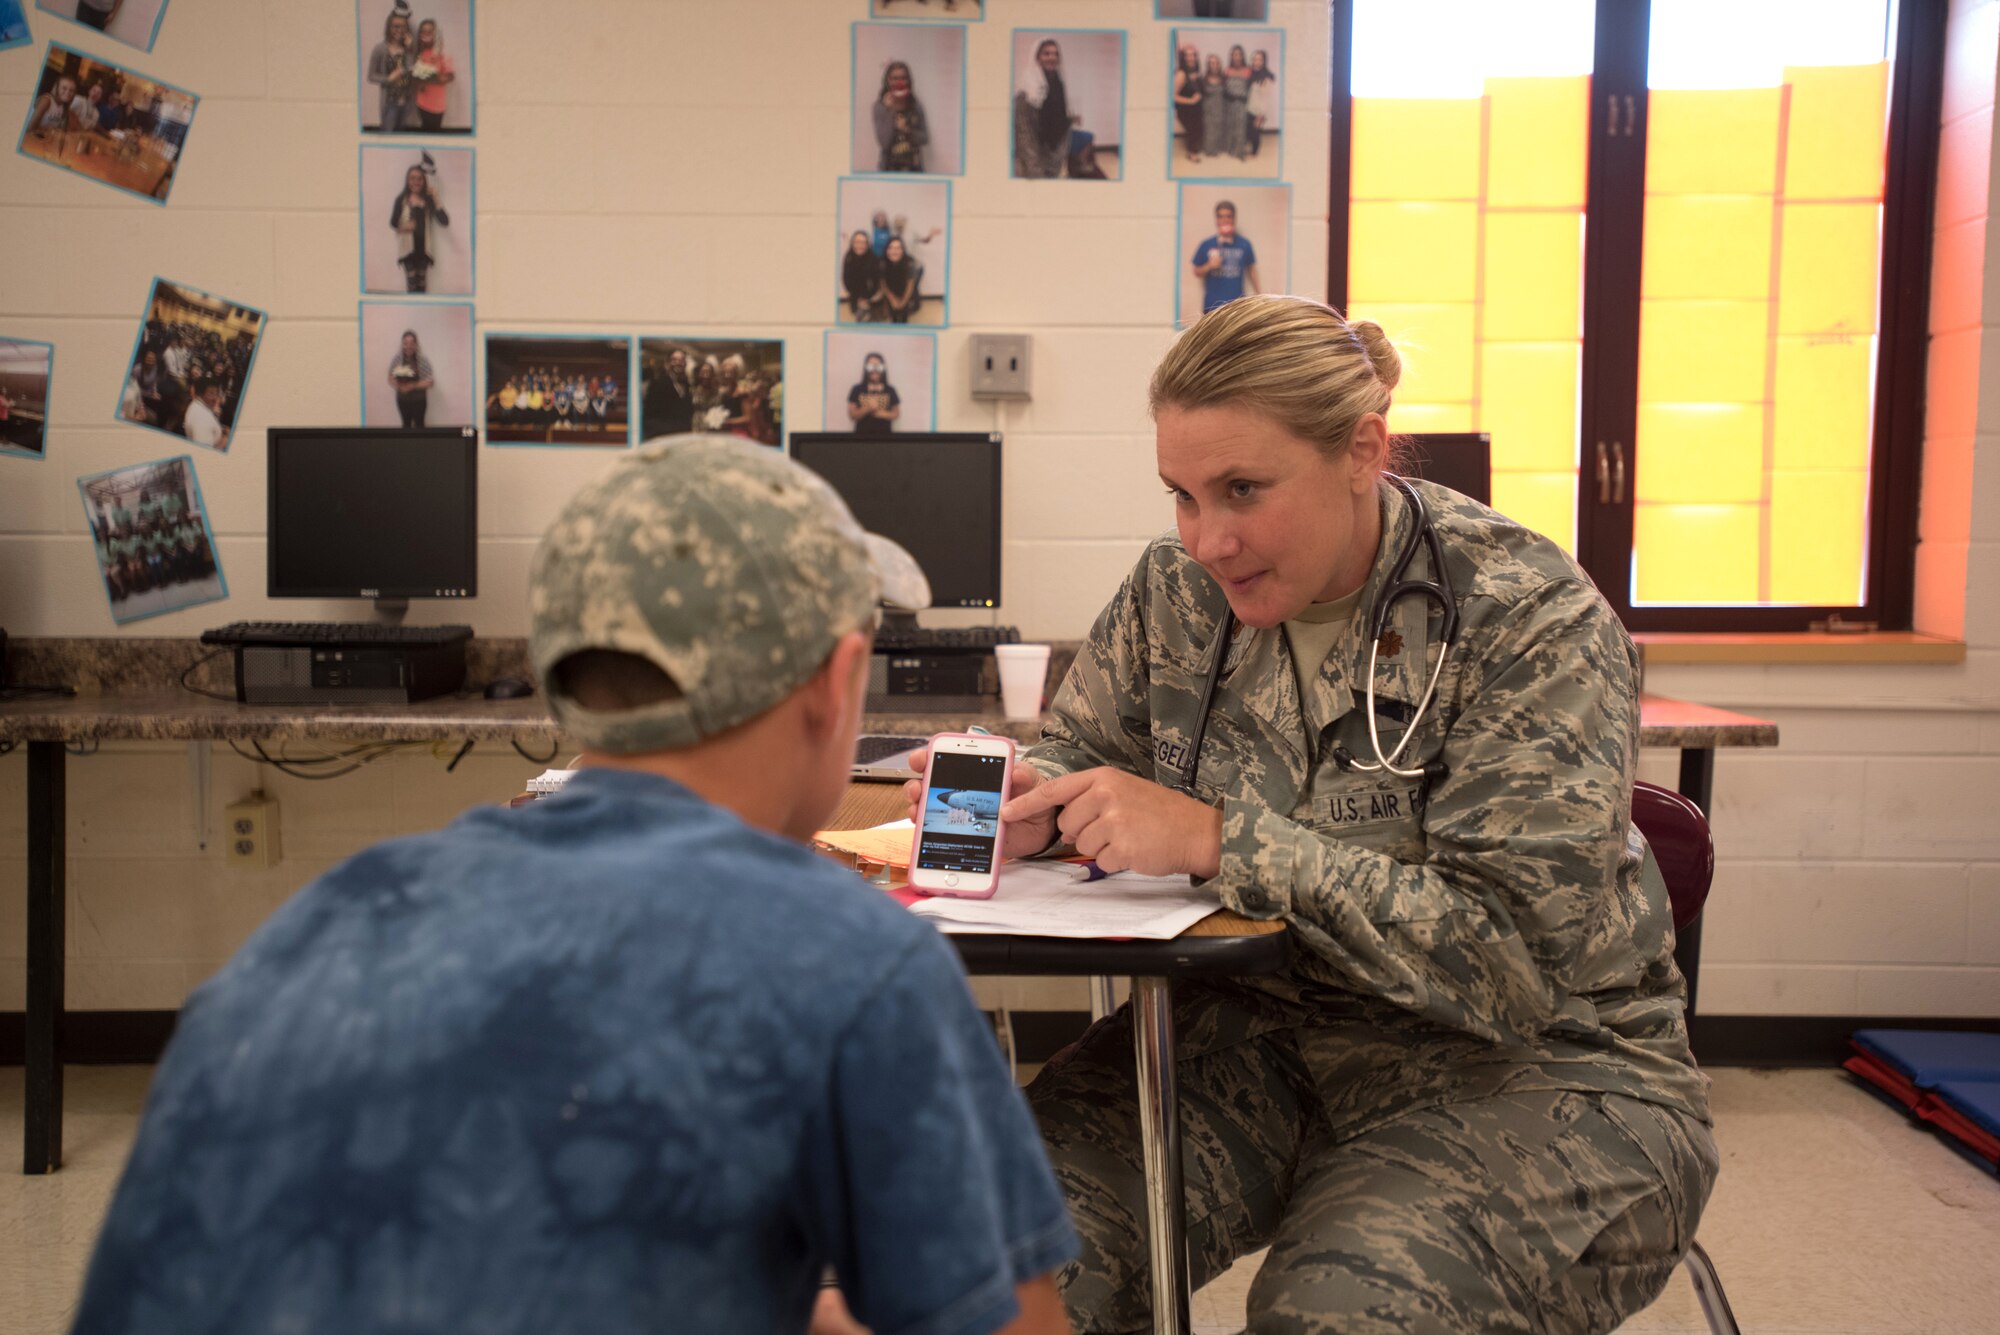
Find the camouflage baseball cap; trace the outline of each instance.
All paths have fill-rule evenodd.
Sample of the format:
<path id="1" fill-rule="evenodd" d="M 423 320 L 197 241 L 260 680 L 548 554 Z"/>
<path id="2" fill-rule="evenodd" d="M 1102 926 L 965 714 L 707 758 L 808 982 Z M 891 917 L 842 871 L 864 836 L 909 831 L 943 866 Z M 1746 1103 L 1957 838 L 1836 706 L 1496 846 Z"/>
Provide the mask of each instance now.
<path id="1" fill-rule="evenodd" d="M 818 669 L 840 635 L 870 622 L 882 586 L 864 534 L 842 500 L 821 478 L 772 449 L 733 438 L 695 435 L 666 438 L 643 447 L 574 496 L 544 535 L 532 562 L 529 593 L 533 666 L 555 719 L 585 746 L 618 754 L 684 747 L 741 723 L 776 705 Z M 567 697 L 554 680 L 554 668 L 566 657 L 585 650 L 621 651 L 654 663 L 681 689 L 681 698 L 630 710 L 593 712 Z"/>

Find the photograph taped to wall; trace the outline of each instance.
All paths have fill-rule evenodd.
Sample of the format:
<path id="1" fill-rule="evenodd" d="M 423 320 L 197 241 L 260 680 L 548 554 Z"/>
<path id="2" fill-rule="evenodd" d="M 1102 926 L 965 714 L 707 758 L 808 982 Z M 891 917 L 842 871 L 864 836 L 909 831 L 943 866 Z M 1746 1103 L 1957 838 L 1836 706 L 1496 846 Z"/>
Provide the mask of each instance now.
<path id="1" fill-rule="evenodd" d="M 474 40 L 472 0 L 425 0 L 413 11 L 409 0 L 356 0 L 359 121 L 362 131 L 386 134 L 470 134 L 475 129 Z"/>
<path id="2" fill-rule="evenodd" d="M 1267 22 L 1269 17 L 1269 0 L 1154 0 L 1156 19 L 1192 19 L 1249 22 Z"/>
<path id="3" fill-rule="evenodd" d="M 871 0 L 870 16 L 875 18 L 926 22 L 976 22 L 985 19 L 984 0 Z"/>
<path id="4" fill-rule="evenodd" d="M 77 478 L 98 567 L 114 622 L 122 624 L 226 598 L 229 590 L 215 550 L 213 533 L 191 456 L 182 455 Z"/>
<path id="5" fill-rule="evenodd" d="M 366 145 L 359 149 L 363 290 L 370 293 L 408 293 L 460 296 L 473 295 L 475 231 L 475 152 L 472 148 Z"/>
<path id="6" fill-rule="evenodd" d="M 900 432 L 927 432 L 934 429 L 936 374 L 936 337 L 929 333 L 881 328 L 866 330 L 833 330 L 826 333 L 824 343 L 823 431 L 851 430 L 862 436 L 884 436 Z"/>
<path id="7" fill-rule="evenodd" d="M 1173 114 L 1168 123 L 1169 178 L 1230 178 L 1275 180 L 1282 177 L 1282 122 L 1284 66 L 1284 31 L 1274 28 L 1231 30 L 1176 27 L 1173 31 L 1169 92 Z"/>
<path id="8" fill-rule="evenodd" d="M 148 52 L 153 49 L 168 0 L 36 0 L 36 7 L 46 13 L 102 32 L 109 38 Z"/>
<path id="9" fill-rule="evenodd" d="M 267 317 L 263 311 L 156 277 L 151 288 L 116 410 L 118 420 L 172 434 L 223 453 L 230 448 Z"/>
<path id="10" fill-rule="evenodd" d="M 363 426 L 374 427 L 479 426 L 474 391 L 473 331 L 474 309 L 471 304 L 451 302 L 361 302 L 359 309 Z"/>
<path id="11" fill-rule="evenodd" d="M 1289 185 L 1250 185 L 1227 182 L 1183 182 L 1179 188 L 1176 300 L 1176 324 L 1184 327 L 1208 311 L 1239 296 L 1288 291 L 1291 230 Z"/>
<path id="12" fill-rule="evenodd" d="M 1016 29 L 1013 34 L 1013 84 L 1011 134 L 1012 175 L 1018 179 L 1121 180 L 1125 65 L 1125 33 L 1112 30 Z"/>
<path id="13" fill-rule="evenodd" d="M 640 441 L 689 432 L 736 435 L 772 447 L 784 440 L 784 344 L 782 340 L 681 337 L 669 335 L 642 337 L 639 344 Z"/>
<path id="14" fill-rule="evenodd" d="M 965 113 L 965 31 L 964 26 L 858 22 L 853 25 L 852 80 L 853 114 L 850 172 L 902 172 L 952 176 L 962 174 Z"/>
<path id="15" fill-rule="evenodd" d="M 947 181 L 910 180 L 871 176 L 841 178 L 837 198 L 836 323 L 888 323 L 940 327 L 949 323 L 948 299 L 951 183 Z"/>
<path id="16" fill-rule="evenodd" d="M 0 51 L 27 44 L 31 41 L 31 34 L 22 7 L 22 0 L 0 0 Z"/>
<path id="17" fill-rule="evenodd" d="M 160 204 L 167 202 L 199 99 L 195 94 L 157 82 L 88 54 L 52 42 L 48 45 L 18 147 L 19 152 Z"/>
<path id="18" fill-rule="evenodd" d="M 488 333 L 485 337 L 485 431 L 489 444 L 626 447 L 631 444 L 630 388 L 631 339 L 623 336 Z"/>
<path id="19" fill-rule="evenodd" d="M 22 340 L 0 336 L 0 454 L 45 459 L 54 349 L 52 344 L 34 340 Z"/>

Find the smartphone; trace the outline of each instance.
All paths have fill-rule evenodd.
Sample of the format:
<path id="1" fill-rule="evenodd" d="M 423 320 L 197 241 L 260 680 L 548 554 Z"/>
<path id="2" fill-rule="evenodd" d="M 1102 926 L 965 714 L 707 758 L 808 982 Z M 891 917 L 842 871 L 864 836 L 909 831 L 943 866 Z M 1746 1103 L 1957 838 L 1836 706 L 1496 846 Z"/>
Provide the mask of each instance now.
<path id="1" fill-rule="evenodd" d="M 996 890 L 1003 830 L 998 810 L 1008 795 L 1016 744 L 1009 737 L 948 733 L 932 737 L 909 872 L 909 883 L 912 889 L 935 895 L 988 898 Z"/>

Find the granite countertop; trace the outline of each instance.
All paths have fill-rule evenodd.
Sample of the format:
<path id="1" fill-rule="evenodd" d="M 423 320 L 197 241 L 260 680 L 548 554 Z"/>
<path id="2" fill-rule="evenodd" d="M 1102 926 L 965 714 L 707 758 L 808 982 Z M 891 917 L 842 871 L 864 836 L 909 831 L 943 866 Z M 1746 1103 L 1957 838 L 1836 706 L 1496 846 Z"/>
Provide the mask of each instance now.
<path id="1" fill-rule="evenodd" d="M 228 739 L 281 741 L 470 739 L 552 744 L 561 736 L 539 697 L 486 701 L 479 690 L 496 677 L 531 678 L 525 639 L 474 639 L 468 647 L 468 691 L 411 705 L 246 705 L 181 689 L 181 679 L 201 690 L 233 694 L 231 658 L 191 639 L 108 637 L 9 640 L 7 681 L 15 685 L 69 685 L 75 696 L 40 696 L 0 701 L 0 741 L 118 738 L 160 740 Z M 1655 747 L 1770 747 L 1778 744 L 1778 727 L 1770 721 L 1648 694 L 1641 698 L 1641 745 Z M 1025 743 L 1039 738 L 1040 720 L 1008 720 L 990 693 L 977 710 L 871 710 L 863 720 L 864 731 L 914 735 L 963 730 L 974 724 Z M 1052 646 L 1047 697 L 1066 674 L 1079 646 L 1060 642 Z"/>
<path id="2" fill-rule="evenodd" d="M 487 701 L 482 685 L 500 676 L 531 679 L 525 639 L 474 639 L 468 647 L 468 691 L 407 705 L 251 705 L 198 693 L 234 694 L 231 656 L 188 638 L 109 637 L 15 639 L 8 643 L 7 681 L 14 686 L 68 686 L 75 695 L 33 695 L 0 701 L 0 741 L 125 739 L 174 741 L 212 739 L 248 741 L 522 741 L 539 747 L 556 743 L 562 735 L 539 697 Z M 976 711 L 869 712 L 862 721 L 865 731 L 916 735 L 963 730 L 972 723 L 1023 742 L 1039 737 L 1039 720 L 1008 720 L 990 695 Z M 1060 680 L 1076 650 L 1071 644 L 1052 654 L 1051 683 Z"/>

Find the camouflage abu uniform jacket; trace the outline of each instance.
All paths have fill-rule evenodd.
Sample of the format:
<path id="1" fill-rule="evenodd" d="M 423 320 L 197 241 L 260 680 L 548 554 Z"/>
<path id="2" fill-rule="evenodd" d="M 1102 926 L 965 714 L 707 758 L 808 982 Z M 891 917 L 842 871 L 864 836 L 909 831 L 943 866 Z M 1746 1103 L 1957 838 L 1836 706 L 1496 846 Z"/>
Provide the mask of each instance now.
<path id="1" fill-rule="evenodd" d="M 1345 758 L 1374 759 L 1363 709 L 1370 614 L 1415 521 L 1403 496 L 1384 482 L 1382 545 L 1350 626 L 1317 674 L 1332 723 L 1311 737 L 1284 631 L 1239 627 L 1214 696 L 1195 791 L 1224 812 L 1220 872 L 1210 883 L 1226 906 L 1253 919 L 1286 918 L 1302 945 L 1286 975 L 1178 990 L 1184 1056 L 1276 1028 L 1295 1027 L 1332 1113 L 1356 1132 L 1408 1108 L 1510 1091 L 1565 1089 L 1630 1094 L 1707 1119 L 1706 1083 L 1687 1054 L 1683 981 L 1673 963 L 1670 906 L 1628 816 L 1637 745 L 1636 649 L 1595 586 L 1558 546 L 1451 491 L 1418 482 L 1444 550 L 1460 611 L 1458 636 L 1403 768 L 1441 758 L 1447 771 L 1432 784 L 1343 768 Z M 1171 534 L 1154 541 L 1097 622 L 1053 703 L 1053 720 L 1024 758 L 1046 776 L 1108 764 L 1173 786 L 1181 778 L 1224 596 Z M 1377 709 L 1384 752 L 1392 752 L 1437 660 L 1435 605 L 1409 595 L 1396 602 L 1377 668 Z M 1409 577 L 1429 578 L 1428 557 L 1419 555 Z M 1205 1005 L 1218 992 L 1238 1004 Z"/>

